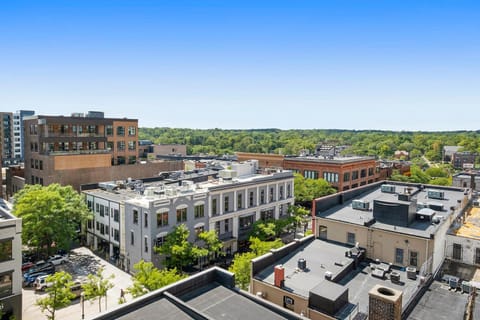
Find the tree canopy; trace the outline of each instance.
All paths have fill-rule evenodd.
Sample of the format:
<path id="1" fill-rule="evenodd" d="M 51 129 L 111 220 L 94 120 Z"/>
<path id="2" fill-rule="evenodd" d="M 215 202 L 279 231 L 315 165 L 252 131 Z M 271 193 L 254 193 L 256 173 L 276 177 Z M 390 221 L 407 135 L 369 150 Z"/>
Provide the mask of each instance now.
<path id="1" fill-rule="evenodd" d="M 70 305 L 71 301 L 76 295 L 69 290 L 73 284 L 72 280 L 72 276 L 68 273 L 61 271 L 47 277 L 46 282 L 52 284 L 45 289 L 47 296 L 37 299 L 36 304 L 40 307 L 41 311 L 46 313 L 49 320 L 54 320 L 55 316 L 56 310 Z"/>
<path id="2" fill-rule="evenodd" d="M 155 143 L 174 144 L 187 144 L 187 154 L 213 154 L 217 155 L 230 154 L 237 152 L 247 152 L 270 153 L 289 155 L 297 155 L 303 149 L 313 151 L 318 143 L 325 143 L 350 146 L 343 153 L 349 154 L 377 156 L 384 159 L 393 158 L 395 150 L 404 150 L 410 153 L 410 159 L 417 160 L 424 154 L 431 161 L 442 160 L 442 147 L 446 145 L 457 145 L 462 146 L 463 151 L 467 151 L 480 153 L 480 131 L 421 132 L 401 131 L 313 129 L 309 130 L 291 130 L 269 129 L 241 130 L 203 129 L 169 128 L 160 128 L 139 128 L 139 138 L 151 140 Z"/>
<path id="3" fill-rule="evenodd" d="M 309 208 L 311 207 L 311 203 L 314 199 L 331 194 L 335 193 L 336 191 L 326 180 L 322 179 L 308 179 L 299 174 L 294 174 L 294 185 L 295 203 L 302 206 Z"/>
<path id="4" fill-rule="evenodd" d="M 70 186 L 61 186 L 58 184 L 52 184 L 48 186 L 34 185 L 27 185 L 15 195 L 13 210 L 13 214 L 21 218 L 23 223 L 22 238 L 24 244 L 35 247 L 39 250 L 45 250 L 47 255 L 50 255 L 53 244 L 57 248 L 68 249 L 71 241 L 77 236 L 77 231 L 80 227 L 80 224 L 90 217 L 91 214 L 88 209 L 82 196 Z"/>
<path id="5" fill-rule="evenodd" d="M 186 277 L 177 271 L 177 269 L 164 269 L 160 270 L 155 267 L 152 262 L 145 262 L 143 259 L 134 265 L 134 274 L 132 277 L 133 282 L 132 286 L 127 289 L 134 298 L 155 290 L 182 279 Z"/>
<path id="6" fill-rule="evenodd" d="M 105 296 L 105 310 L 107 303 L 107 291 L 113 288 L 113 284 L 110 280 L 116 276 L 113 274 L 106 278 L 103 273 L 104 269 L 103 267 L 98 269 L 96 274 L 90 274 L 87 276 L 87 280 L 83 285 L 82 283 L 82 288 L 84 292 L 86 300 L 92 300 L 98 297 L 99 308 L 99 312 L 101 312 L 101 299 Z"/>

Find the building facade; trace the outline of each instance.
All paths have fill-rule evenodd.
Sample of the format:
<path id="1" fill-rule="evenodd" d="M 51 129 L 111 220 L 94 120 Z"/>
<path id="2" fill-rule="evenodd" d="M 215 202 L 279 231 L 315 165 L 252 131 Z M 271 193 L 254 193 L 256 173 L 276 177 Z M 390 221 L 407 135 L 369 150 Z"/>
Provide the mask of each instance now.
<path id="1" fill-rule="evenodd" d="M 80 185 L 100 181 L 106 181 L 114 179 L 123 179 L 127 176 L 135 179 L 155 176 L 162 171 L 169 171 L 180 170 L 184 165 L 178 161 L 172 161 L 139 163 L 137 143 L 138 139 L 138 120 L 130 119 L 118 119 L 104 118 L 102 113 L 90 111 L 87 115 L 75 114 L 71 117 L 55 116 L 33 116 L 24 118 L 25 132 L 25 183 L 47 185 L 53 183 L 71 185 L 79 191 Z"/>
<path id="2" fill-rule="evenodd" d="M 153 247 L 161 245 L 170 231 L 176 226 L 183 224 L 187 226 L 190 232 L 189 241 L 195 242 L 199 233 L 206 231 L 215 230 L 223 244 L 223 251 L 228 255 L 246 249 L 249 232 L 253 229 L 253 222 L 260 220 L 277 219 L 287 216 L 288 206 L 294 203 L 293 174 L 289 171 L 281 171 L 262 174 L 257 174 L 258 165 L 256 161 L 251 161 L 244 163 L 231 163 L 231 169 L 220 171 L 219 179 L 198 183 L 184 181 L 178 186 L 160 186 L 145 189 L 145 197 L 132 199 L 125 202 L 125 213 L 126 249 L 130 270 L 138 260 L 152 261 L 156 266 L 161 266 L 162 257 L 154 252 Z"/>
<path id="3" fill-rule="evenodd" d="M 333 187 L 339 191 L 343 191 L 379 181 L 380 176 L 376 161 L 374 157 L 349 156 L 345 157 L 337 155 L 311 156 L 304 155 L 300 156 L 289 157 L 281 155 L 271 154 L 245 153 L 237 152 L 238 161 L 243 161 L 251 159 L 258 160 L 261 168 L 281 168 L 292 171 L 300 174 L 306 178 L 315 179 L 323 179 L 330 183 Z"/>
<path id="4" fill-rule="evenodd" d="M 17 110 L 13 115 L 13 135 L 14 139 L 13 150 L 13 158 L 17 161 L 24 162 L 24 138 L 25 140 L 24 131 L 24 126 L 23 121 L 25 117 L 34 116 L 35 112 L 31 110 Z"/>
<path id="5" fill-rule="evenodd" d="M 118 263 L 127 271 L 132 270 L 134 264 L 141 260 L 154 262 L 156 266 L 161 267 L 163 258 L 154 252 L 154 247 L 162 244 L 168 234 L 173 228 L 182 224 L 186 225 L 190 232 L 189 242 L 196 243 L 197 235 L 203 231 L 215 230 L 223 244 L 223 251 L 229 255 L 246 248 L 248 234 L 252 230 L 254 221 L 286 217 L 288 213 L 288 206 L 294 204 L 294 188 L 292 171 L 280 171 L 257 173 L 258 165 L 254 160 L 244 163 L 230 163 L 230 168 L 219 172 L 208 170 L 203 174 L 185 174 L 181 177 L 148 183 L 138 182 L 131 182 L 131 187 L 123 188 L 116 184 L 102 184 L 104 190 L 85 190 L 87 204 L 94 212 L 94 219 L 87 225 L 87 243 L 97 249 L 102 248 L 112 256 L 116 256 L 123 261 Z"/>
<path id="6" fill-rule="evenodd" d="M 12 150 L 13 148 L 13 114 L 10 112 L 0 112 L 0 152 L 1 156 L 0 157 L 2 161 L 2 166 L 7 166 L 11 163 L 13 156 Z"/>
<path id="7" fill-rule="evenodd" d="M 314 216 L 313 227 L 314 234 L 321 239 L 349 244 L 357 244 L 366 249 L 367 258 L 383 261 L 402 268 L 407 267 L 415 268 L 421 274 L 425 275 L 434 273 L 438 270 L 445 256 L 446 234 L 453 221 L 464 212 L 471 198 L 471 193 L 462 188 L 417 185 L 419 184 L 385 183 L 380 182 L 373 185 L 332 195 L 314 200 L 312 212 Z"/>
<path id="8" fill-rule="evenodd" d="M 0 205 L 0 306 L 6 317 L 15 316 L 15 319 L 22 320 L 22 274 L 21 270 L 22 258 L 21 254 L 22 246 L 21 236 L 22 230 L 22 223 L 21 219 L 15 217 L 6 209 Z"/>

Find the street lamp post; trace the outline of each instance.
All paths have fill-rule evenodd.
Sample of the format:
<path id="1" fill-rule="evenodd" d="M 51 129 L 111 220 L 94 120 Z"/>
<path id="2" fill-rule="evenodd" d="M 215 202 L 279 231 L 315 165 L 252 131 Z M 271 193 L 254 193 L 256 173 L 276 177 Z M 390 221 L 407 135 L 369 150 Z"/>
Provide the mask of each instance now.
<path id="1" fill-rule="evenodd" d="M 80 297 L 82 312 L 81 319 L 84 319 L 84 304 L 85 296 L 84 292 L 82 292 Z"/>

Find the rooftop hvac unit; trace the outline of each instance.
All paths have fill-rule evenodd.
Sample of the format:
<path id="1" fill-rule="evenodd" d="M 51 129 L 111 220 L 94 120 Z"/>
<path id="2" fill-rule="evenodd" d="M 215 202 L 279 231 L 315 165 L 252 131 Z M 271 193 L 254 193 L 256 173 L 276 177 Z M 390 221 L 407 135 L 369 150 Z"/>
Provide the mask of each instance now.
<path id="1" fill-rule="evenodd" d="M 326 280 L 330 280 L 331 282 L 333 275 L 333 273 L 329 271 L 326 271 L 325 274 L 325 278 Z"/>
<path id="2" fill-rule="evenodd" d="M 442 200 L 445 199 L 445 195 L 443 191 L 435 190 L 428 190 L 428 194 L 427 192 L 428 198 L 434 199 L 438 199 Z"/>
<path id="3" fill-rule="evenodd" d="M 472 291 L 472 287 L 470 283 L 471 282 L 463 281 L 462 284 L 462 292 L 465 293 L 470 293 Z"/>
<path id="4" fill-rule="evenodd" d="M 360 200 L 353 200 L 352 203 L 352 208 L 354 209 L 368 211 L 369 209 L 369 203 L 368 201 Z"/>
<path id="5" fill-rule="evenodd" d="M 393 271 L 392 271 L 390 275 L 390 278 L 391 282 L 395 283 L 399 283 L 400 281 L 400 273 Z"/>
<path id="6" fill-rule="evenodd" d="M 306 269 L 306 260 L 304 258 L 300 258 L 299 260 L 298 258 L 298 268 L 303 271 Z"/>
<path id="7" fill-rule="evenodd" d="M 428 208 L 428 204 L 423 202 L 417 202 L 417 210 L 420 210 L 424 208 Z"/>
<path id="8" fill-rule="evenodd" d="M 381 192 L 388 193 L 395 193 L 395 185 L 391 185 L 385 184 L 383 185 L 381 185 Z"/>
<path id="9" fill-rule="evenodd" d="M 416 268 L 412 267 L 408 267 L 406 268 L 407 278 L 412 280 L 416 280 Z"/>

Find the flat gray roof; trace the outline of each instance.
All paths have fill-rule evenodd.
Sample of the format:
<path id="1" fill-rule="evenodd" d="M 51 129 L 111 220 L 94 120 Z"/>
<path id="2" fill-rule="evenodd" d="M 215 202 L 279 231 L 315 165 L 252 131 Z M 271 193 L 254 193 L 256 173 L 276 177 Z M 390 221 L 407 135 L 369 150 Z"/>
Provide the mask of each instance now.
<path id="1" fill-rule="evenodd" d="M 409 204 L 411 202 L 398 200 L 398 193 L 388 193 L 382 192 L 380 186 L 372 191 L 367 191 L 350 200 L 346 201 L 342 204 L 334 206 L 323 212 L 317 212 L 317 216 L 324 218 L 360 225 L 369 225 L 373 228 L 385 230 L 427 238 L 430 238 L 443 223 L 448 223 L 448 219 L 441 219 L 440 223 L 436 224 L 428 221 L 423 221 L 415 220 L 407 227 L 396 226 L 384 223 L 375 222 L 373 211 L 364 211 L 352 208 L 352 200 L 362 200 L 370 203 L 370 208 L 373 208 L 373 204 L 375 200 L 397 203 Z M 452 214 L 451 207 L 458 207 L 458 201 L 465 197 L 464 192 L 460 189 L 456 190 L 452 189 L 431 188 L 429 187 L 419 191 L 417 187 L 412 189 L 412 199 L 416 199 L 417 203 L 433 203 L 442 204 L 444 209 L 443 211 L 436 210 L 436 217 L 447 217 Z M 445 199 L 441 200 L 437 199 L 431 199 L 427 197 L 427 191 L 433 189 L 442 191 L 445 195 Z M 402 185 L 396 185 L 397 192 L 402 191 L 404 188 L 412 186 Z"/>
<path id="2" fill-rule="evenodd" d="M 468 294 L 450 290 L 447 285 L 437 281 L 434 281 L 422 297 L 410 314 L 407 319 L 412 320 L 463 320 L 465 307 L 467 302 Z M 480 304 L 476 300 L 474 314 L 474 319 L 477 319 L 480 314 Z"/>
<path id="3" fill-rule="evenodd" d="M 165 319 L 185 320 L 196 319 L 190 316 L 179 307 L 165 298 L 163 298 L 158 300 L 153 303 L 148 304 L 141 308 L 134 310 L 131 312 L 122 316 L 120 316 L 116 319 L 125 320 L 129 319 L 142 320 L 147 320 L 160 318 Z"/>
<path id="4" fill-rule="evenodd" d="M 337 164 L 352 163 L 360 161 L 371 160 L 375 160 L 375 157 L 363 156 L 336 156 L 332 157 L 316 156 L 299 156 L 297 157 L 285 157 L 284 161 L 285 160 L 291 161 L 306 162 L 332 163 Z"/>
<path id="5" fill-rule="evenodd" d="M 353 262 L 352 258 L 345 257 L 345 252 L 351 248 L 349 247 L 315 239 L 299 250 L 293 252 L 280 260 L 276 261 L 275 265 L 281 264 L 284 268 L 285 276 L 284 287 L 289 291 L 307 298 L 309 297 L 309 292 L 319 284 L 325 280 L 325 272 L 330 271 L 333 278 Z M 255 277 L 264 282 L 274 285 L 274 264 L 259 272 Z M 299 258 L 306 259 L 306 271 L 298 271 L 297 267 Z"/>
<path id="6" fill-rule="evenodd" d="M 189 292 L 188 294 L 178 297 L 194 308 L 215 319 L 235 320 L 238 319 L 286 319 L 277 313 L 266 308 L 240 295 L 234 291 L 214 282 L 208 285 Z"/>
<path id="7" fill-rule="evenodd" d="M 324 285 L 329 280 L 325 280 L 325 271 L 331 271 L 333 274 L 333 278 L 354 260 L 345 256 L 345 251 L 351 249 L 343 245 L 325 241 L 319 239 L 315 239 L 291 253 L 284 258 L 267 267 L 257 274 L 255 278 L 270 284 L 274 285 L 274 266 L 282 263 L 285 270 L 285 290 L 298 294 L 305 297 L 309 297 L 309 292 L 313 290 L 318 291 L 320 286 Z M 396 283 L 392 282 L 386 277 L 382 279 L 372 276 L 372 271 L 368 262 L 362 262 L 358 268 L 348 272 L 344 277 L 335 283 L 349 289 L 349 303 L 354 305 L 358 304 L 360 312 L 368 313 L 368 291 L 377 284 L 392 288 L 403 292 L 402 304 L 404 308 L 418 288 L 419 278 L 415 280 L 408 279 L 405 271 L 396 268 L 391 270 L 397 272 L 400 276 L 400 282 Z M 307 272 L 295 272 L 299 258 L 304 258 L 307 262 Z M 338 292 L 327 293 L 327 297 L 334 297 Z M 345 262 L 344 267 L 335 264 Z"/>

